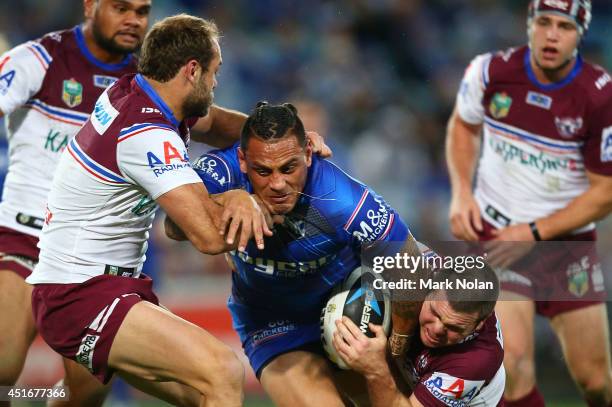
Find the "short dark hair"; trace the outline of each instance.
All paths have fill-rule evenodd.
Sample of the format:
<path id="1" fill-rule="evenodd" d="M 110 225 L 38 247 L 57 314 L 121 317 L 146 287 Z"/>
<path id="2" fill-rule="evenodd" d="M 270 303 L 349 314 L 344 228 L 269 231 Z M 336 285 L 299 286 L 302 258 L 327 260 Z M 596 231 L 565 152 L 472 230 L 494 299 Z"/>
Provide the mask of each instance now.
<path id="1" fill-rule="evenodd" d="M 499 296 L 499 281 L 494 270 L 485 262 L 483 267 L 474 266 L 473 268 L 466 268 L 465 272 L 459 273 L 452 269 L 443 269 L 436 272 L 433 278 L 433 282 L 452 282 L 453 289 L 432 290 L 431 294 L 437 291 L 443 291 L 452 309 L 457 312 L 472 314 L 477 313 L 477 323 L 489 316 L 493 311 Z M 476 284 L 481 283 L 490 283 L 493 289 L 465 288 L 461 288 L 456 285 L 458 280 Z"/>
<path id="2" fill-rule="evenodd" d="M 294 105 L 288 103 L 284 103 L 280 105 L 271 105 L 264 101 L 257 103 L 256 107 L 249 116 L 242 128 L 241 134 L 240 145 L 242 150 L 246 152 L 248 142 L 253 136 L 265 141 L 280 139 L 293 134 L 297 139 L 300 146 L 305 147 L 307 141 L 303 124 Z"/>
<path id="3" fill-rule="evenodd" d="M 144 40 L 139 60 L 138 71 L 147 77 L 160 82 L 166 82 L 174 77 L 182 66 L 192 59 L 197 61 L 206 72 L 214 56 L 213 41 L 219 39 L 219 31 L 214 22 L 185 14 L 174 15 L 154 24 Z"/>

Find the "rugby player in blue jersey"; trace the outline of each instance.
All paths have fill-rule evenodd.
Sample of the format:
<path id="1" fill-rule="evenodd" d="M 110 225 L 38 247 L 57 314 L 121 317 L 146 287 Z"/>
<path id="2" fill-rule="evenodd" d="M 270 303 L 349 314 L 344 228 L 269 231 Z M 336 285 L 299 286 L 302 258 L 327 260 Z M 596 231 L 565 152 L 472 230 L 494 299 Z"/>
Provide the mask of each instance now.
<path id="1" fill-rule="evenodd" d="M 332 288 L 361 264 L 361 244 L 377 241 L 408 242 L 405 246 L 418 250 L 406 225 L 389 205 L 369 188 L 348 175 L 332 163 L 313 154 L 297 111 L 291 104 L 275 105 L 260 102 L 243 126 L 240 143 L 226 149 L 213 151 L 199 158 L 194 165 L 210 194 L 218 194 L 233 189 L 244 189 L 253 194 L 277 221 L 273 236 L 265 238 L 265 249 L 259 250 L 254 242 L 250 242 L 243 251 L 230 251 L 232 263 L 232 293 L 228 302 L 233 321 L 251 365 L 264 388 L 278 406 L 344 406 L 342 397 L 337 389 L 331 365 L 322 352 L 319 321 L 320 312 Z M 418 303 L 393 303 L 394 330 L 391 336 L 392 348 L 397 351 L 417 317 Z M 166 225 L 168 236 L 181 240 L 181 234 L 168 219 Z"/>

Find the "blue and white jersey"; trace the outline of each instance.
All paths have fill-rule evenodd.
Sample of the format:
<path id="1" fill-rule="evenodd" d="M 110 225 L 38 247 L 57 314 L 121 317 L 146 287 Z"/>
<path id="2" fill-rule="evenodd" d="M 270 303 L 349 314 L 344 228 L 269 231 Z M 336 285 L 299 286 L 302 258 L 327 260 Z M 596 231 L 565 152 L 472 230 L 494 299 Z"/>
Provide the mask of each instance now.
<path id="1" fill-rule="evenodd" d="M 243 252 L 230 252 L 237 271 L 233 275 L 233 300 L 263 308 L 273 309 L 276 313 L 286 311 L 292 314 L 319 311 L 330 290 L 350 272 L 361 264 L 361 244 L 378 240 L 404 242 L 409 235 L 408 228 L 393 208 L 367 186 L 349 176 L 330 161 L 313 156 L 303 194 L 282 225 L 275 225 L 274 236 L 265 238 L 265 249 L 260 251 L 252 240 Z M 246 175 L 240 171 L 236 144 L 230 148 L 212 151 L 200 157 L 193 166 L 211 194 L 220 193 L 233 189 L 244 189 L 252 193 L 252 187 Z"/>

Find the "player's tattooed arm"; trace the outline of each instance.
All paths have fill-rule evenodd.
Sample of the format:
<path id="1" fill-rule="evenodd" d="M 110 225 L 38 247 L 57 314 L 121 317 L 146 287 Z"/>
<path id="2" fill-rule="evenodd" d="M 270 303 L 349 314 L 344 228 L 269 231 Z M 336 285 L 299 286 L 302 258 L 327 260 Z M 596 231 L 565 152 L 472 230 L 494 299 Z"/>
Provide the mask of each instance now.
<path id="1" fill-rule="evenodd" d="M 411 291 L 413 295 L 411 298 L 395 298 L 392 303 L 392 318 L 393 326 L 391 334 L 389 337 L 389 348 L 390 352 L 393 357 L 401 357 L 407 350 L 410 344 L 412 336 L 418 331 L 418 319 L 425 293 L 422 293 L 415 289 Z M 402 249 L 402 254 L 406 254 L 411 257 L 421 257 L 421 252 L 414 237 L 410 233 Z M 416 282 L 415 286 L 419 287 L 418 280 L 423 277 L 425 270 L 417 268 L 417 270 L 410 270 L 400 269 L 396 270 L 398 277 L 408 279 Z"/>

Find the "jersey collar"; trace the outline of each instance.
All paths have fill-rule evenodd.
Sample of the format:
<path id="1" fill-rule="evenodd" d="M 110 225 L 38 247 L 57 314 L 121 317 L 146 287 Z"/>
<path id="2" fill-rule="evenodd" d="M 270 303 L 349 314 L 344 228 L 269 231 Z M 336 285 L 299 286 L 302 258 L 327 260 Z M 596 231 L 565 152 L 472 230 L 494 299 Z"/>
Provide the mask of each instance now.
<path id="1" fill-rule="evenodd" d="M 76 41 L 81 52 L 86 58 L 89 61 L 96 66 L 102 69 L 109 71 L 115 71 L 124 68 L 129 64 L 133 54 L 127 54 L 122 61 L 116 64 L 108 64 L 101 61 L 94 56 L 87 47 L 82 30 L 82 27 L 79 25 L 74 28 L 75 33 Z"/>
<path id="2" fill-rule="evenodd" d="M 178 128 L 180 124 L 169 107 L 167 105 L 141 74 L 138 74 L 134 77 L 137 84 L 157 106 L 166 118 L 177 128 Z"/>
<path id="3" fill-rule="evenodd" d="M 578 54 L 576 58 L 576 62 L 571 72 L 564 78 L 558 82 L 548 84 L 544 84 L 538 81 L 534 72 L 531 65 L 530 58 L 531 54 L 531 50 L 527 47 L 524 58 L 524 64 L 526 72 L 531 82 L 539 88 L 548 91 L 560 89 L 573 81 L 581 71 L 583 66 L 583 62 L 582 57 Z"/>

